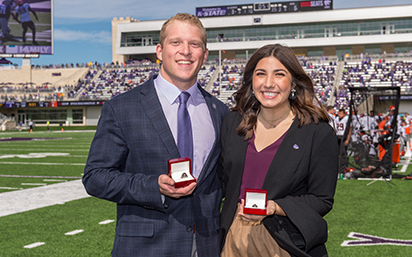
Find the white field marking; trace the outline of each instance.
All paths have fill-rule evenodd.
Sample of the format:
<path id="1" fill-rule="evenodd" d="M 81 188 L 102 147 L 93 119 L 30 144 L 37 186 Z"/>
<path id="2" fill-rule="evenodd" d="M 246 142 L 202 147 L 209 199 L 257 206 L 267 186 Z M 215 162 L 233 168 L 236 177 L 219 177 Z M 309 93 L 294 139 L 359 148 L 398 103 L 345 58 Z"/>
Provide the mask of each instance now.
<path id="1" fill-rule="evenodd" d="M 43 179 L 44 182 L 66 182 L 67 180 L 53 179 Z"/>
<path id="2" fill-rule="evenodd" d="M 71 157 L 82 158 L 86 158 L 90 156 L 86 154 L 87 155 L 76 155 L 62 156 L 63 157 Z"/>
<path id="3" fill-rule="evenodd" d="M 40 158 L 44 158 L 50 156 L 55 156 L 53 157 L 60 156 L 67 156 L 71 155 L 68 153 L 30 153 L 28 154 L 14 154 L 0 155 L 0 159 L 11 158 L 12 158 L 16 157 L 25 159 Z"/>
<path id="4" fill-rule="evenodd" d="M 73 235 L 84 232 L 84 230 L 80 229 L 81 230 L 76 230 L 69 232 L 65 233 L 65 235 Z"/>
<path id="5" fill-rule="evenodd" d="M 19 188 L 7 187 L 0 187 L 0 189 L 9 190 L 18 190 L 23 188 Z"/>
<path id="6" fill-rule="evenodd" d="M 61 133 L 61 131 L 59 130 L 55 131 L 34 131 L 31 133 L 36 134 L 44 134 L 57 133 Z M 2 136 L 6 135 L 17 136 L 21 136 L 21 132 L 5 132 L 1 134 Z M 69 130 L 71 131 L 65 130 L 66 133 L 71 132 L 96 132 L 96 130 Z"/>
<path id="7" fill-rule="evenodd" d="M 21 183 L 21 185 L 28 185 L 33 186 L 37 185 L 38 186 L 43 186 L 48 184 L 46 183 Z"/>
<path id="8" fill-rule="evenodd" d="M 36 23 L 36 26 L 49 26 L 51 25 L 46 23 L 44 24 L 40 23 Z M 12 21 L 14 22 L 8 22 L 8 24 L 18 25 L 19 23 Z M 28 34 L 27 32 L 26 36 Z"/>
<path id="9" fill-rule="evenodd" d="M 114 222 L 114 220 L 106 220 L 104 221 L 98 223 L 100 224 L 108 224 Z"/>
<path id="10" fill-rule="evenodd" d="M 46 163 L 30 162 L 0 162 L 0 164 L 11 164 L 28 165 L 78 165 L 83 166 L 86 164 L 84 163 Z"/>
<path id="11" fill-rule="evenodd" d="M 35 147 L 38 145 L 35 145 L 37 140 L 33 140 L 31 141 L 1 141 L 1 144 L 7 145 L 7 147 Z M 91 144 L 80 144 L 70 143 L 71 146 L 82 148 L 89 148 Z M 43 144 L 40 146 L 49 147 L 57 147 L 61 145 L 58 143 L 67 143 L 65 142 L 55 142 L 55 144 Z M 1 139 L 8 139 L 6 138 L 0 138 Z"/>
<path id="12" fill-rule="evenodd" d="M 83 177 L 65 176 L 42 176 L 24 175 L 4 175 L 0 174 L 0 177 L 15 178 L 35 178 L 52 179 L 80 179 Z"/>
<path id="13" fill-rule="evenodd" d="M 6 144 L 9 146 L 34 146 L 36 145 L 32 145 L 38 143 L 35 141 L 42 141 L 42 146 L 49 146 L 56 147 L 56 143 L 66 143 L 62 140 L 70 140 L 74 139 L 70 137 L 55 138 L 47 139 L 49 138 L 43 139 L 45 138 L 32 138 L 32 140 L 10 140 L 14 137 L 0 137 L 0 139 L 6 140 L 4 139 L 7 139 L 11 141 L 2 141 L 1 140 L 2 144 Z M 71 144 L 70 142 L 70 145 L 80 146 L 84 146 L 85 147 L 90 146 L 90 144 L 84 143 L 75 143 Z M 55 142 L 54 144 L 50 142 Z"/>
<path id="14" fill-rule="evenodd" d="M 46 149 L 42 149 L 39 148 L 35 149 L 23 149 L 26 151 L 43 151 L 41 150 L 48 151 L 63 151 L 61 150 L 66 151 L 89 151 L 89 148 L 85 149 L 48 149 L 50 148 Z M 11 151 L 15 151 L 17 149 L 13 148 L 1 148 L 2 151 L 5 150 Z"/>
<path id="15" fill-rule="evenodd" d="M 16 147 L 14 150 L 16 150 L 17 147 L 20 149 L 31 148 L 37 147 L 36 145 L 28 144 L 29 145 L 17 144 L 12 144 L 8 142 L 1 142 L 2 145 L 4 145 L 4 147 Z M 88 149 L 90 148 L 90 144 L 86 145 L 80 145 L 70 144 L 70 146 L 74 147 L 78 147 L 78 149 Z M 61 145 L 59 144 L 55 144 L 53 145 L 41 145 L 41 148 L 39 145 L 39 150 L 44 150 L 44 148 L 49 147 L 56 147 Z M 61 151 L 65 150 L 63 149 L 65 148 L 61 149 L 59 150 Z M 58 143 L 62 143 L 64 142 L 60 142 Z"/>
<path id="16" fill-rule="evenodd" d="M 53 183 L 45 186 L 29 187 L 23 190 L 17 190 L 0 193 L 0 218 L 6 216 L 17 213 L 20 213 L 54 205 L 65 202 L 66 203 L 72 201 L 91 197 L 86 191 L 80 178 L 72 181 L 57 183 Z M 0 171 L 2 170 L 2 166 L 0 164 Z"/>
<path id="17" fill-rule="evenodd" d="M 40 246 L 45 244 L 45 242 L 38 242 L 28 245 L 24 246 L 24 248 L 29 248 L 29 249 Z"/>
<path id="18" fill-rule="evenodd" d="M 31 155 L 24 154 L 16 154 L 0 155 L 0 159 L 11 158 L 17 157 L 22 158 L 41 158 L 50 156 L 52 155 L 43 156 L 42 157 L 43 153 L 35 153 L 40 157 L 35 156 L 31 152 Z M 89 156 L 87 155 L 70 155 L 69 153 L 65 155 L 60 155 L 57 157 L 61 157 L 78 158 L 86 158 Z M 55 154 L 54 156 L 56 156 Z"/>
<path id="19" fill-rule="evenodd" d="M 401 170 L 399 171 L 402 172 L 406 172 L 407 169 L 411 159 L 411 155 L 409 155 L 406 160 L 404 165 L 403 165 Z"/>

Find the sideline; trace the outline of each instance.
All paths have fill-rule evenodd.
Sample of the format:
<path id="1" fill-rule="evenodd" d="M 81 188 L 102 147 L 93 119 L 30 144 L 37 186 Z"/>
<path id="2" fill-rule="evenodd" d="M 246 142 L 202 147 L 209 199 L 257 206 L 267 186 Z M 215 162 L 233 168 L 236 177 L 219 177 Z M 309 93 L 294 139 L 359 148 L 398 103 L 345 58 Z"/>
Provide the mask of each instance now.
<path id="1" fill-rule="evenodd" d="M 63 204 L 66 202 L 91 197 L 85 190 L 80 178 L 79 180 L 60 183 L 39 187 L 9 192 L 0 193 L 0 217 L 32 210 L 58 204 Z"/>

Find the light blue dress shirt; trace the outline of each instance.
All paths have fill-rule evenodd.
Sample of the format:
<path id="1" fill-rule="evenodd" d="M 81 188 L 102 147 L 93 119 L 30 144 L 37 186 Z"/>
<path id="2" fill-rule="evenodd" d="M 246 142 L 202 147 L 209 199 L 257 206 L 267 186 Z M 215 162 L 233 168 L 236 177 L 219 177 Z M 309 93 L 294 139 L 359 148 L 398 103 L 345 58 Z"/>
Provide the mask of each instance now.
<path id="1" fill-rule="evenodd" d="M 193 170 L 192 172 L 195 177 L 199 176 L 215 141 L 215 132 L 208 107 L 202 94 L 195 83 L 195 84 L 186 91 L 191 95 L 187 102 L 187 106 L 191 120 L 193 136 L 193 147 L 194 151 L 193 156 Z M 178 97 L 182 90 L 165 80 L 160 73 L 154 81 L 154 86 L 161 104 L 164 113 L 176 143 L 177 143 L 177 112 L 179 104 Z"/>

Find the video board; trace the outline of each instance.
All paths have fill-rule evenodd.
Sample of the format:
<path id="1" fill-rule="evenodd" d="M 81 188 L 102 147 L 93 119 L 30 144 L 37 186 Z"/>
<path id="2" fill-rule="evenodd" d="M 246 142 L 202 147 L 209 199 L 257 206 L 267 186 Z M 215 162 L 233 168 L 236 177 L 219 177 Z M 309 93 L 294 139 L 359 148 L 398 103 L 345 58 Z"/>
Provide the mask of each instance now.
<path id="1" fill-rule="evenodd" d="M 233 16 L 247 15 L 266 14 L 284 13 L 303 12 L 308 11 L 333 10 L 333 4 L 332 0 L 315 0 L 313 1 L 299 1 L 277 2 L 268 2 L 245 4 L 234 5 L 226 6 L 204 7 L 196 7 L 196 16 L 200 18 L 212 17 Z"/>
<path id="2" fill-rule="evenodd" d="M 5 24 L 7 28 L 5 31 L 0 31 L 0 57 L 11 58 L 15 57 L 22 58 L 34 58 L 40 55 L 49 55 L 53 54 L 53 0 L 2 0 L 0 3 L 0 19 L 6 20 Z M 27 31 L 23 33 L 25 28 Z"/>

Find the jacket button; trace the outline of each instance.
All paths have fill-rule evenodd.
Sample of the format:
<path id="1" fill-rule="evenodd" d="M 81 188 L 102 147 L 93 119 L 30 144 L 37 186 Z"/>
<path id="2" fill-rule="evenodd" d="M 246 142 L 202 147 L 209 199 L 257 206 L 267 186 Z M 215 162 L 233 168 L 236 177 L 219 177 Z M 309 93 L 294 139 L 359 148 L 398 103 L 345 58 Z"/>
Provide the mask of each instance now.
<path id="1" fill-rule="evenodd" d="M 189 226 L 187 227 L 186 228 L 187 233 L 188 232 L 192 232 L 192 228 L 193 227 Z"/>

